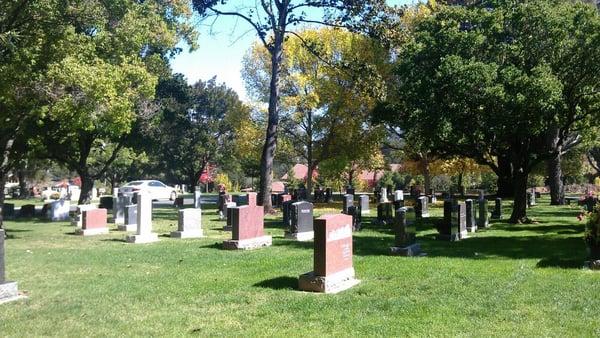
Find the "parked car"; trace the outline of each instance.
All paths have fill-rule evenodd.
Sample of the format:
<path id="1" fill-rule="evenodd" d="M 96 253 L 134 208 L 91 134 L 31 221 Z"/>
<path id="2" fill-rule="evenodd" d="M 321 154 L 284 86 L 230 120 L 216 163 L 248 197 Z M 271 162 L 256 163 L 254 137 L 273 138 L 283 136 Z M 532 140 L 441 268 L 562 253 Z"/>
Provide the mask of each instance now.
<path id="1" fill-rule="evenodd" d="M 149 192 L 153 200 L 159 200 L 164 199 L 175 200 L 177 196 L 176 188 L 168 186 L 161 182 L 156 180 L 140 180 L 130 182 L 119 188 L 119 191 L 125 193 L 132 193 L 136 192 L 143 191 Z"/>

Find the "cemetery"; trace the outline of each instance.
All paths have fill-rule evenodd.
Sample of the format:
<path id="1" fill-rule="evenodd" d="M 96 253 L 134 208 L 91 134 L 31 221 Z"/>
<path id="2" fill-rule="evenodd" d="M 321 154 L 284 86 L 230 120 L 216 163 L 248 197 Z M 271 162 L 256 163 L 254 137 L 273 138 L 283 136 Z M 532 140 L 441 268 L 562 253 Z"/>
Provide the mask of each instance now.
<path id="1" fill-rule="evenodd" d="M 9 0 L 0 2 L 0 299 L 0 337 L 179 336 L 401 337 L 408 336 L 520 336 L 600 337 L 600 52 L 600 0 L 452 1 L 367 0 L 361 1 L 264 0 L 251 6 L 233 1 L 194 0 L 48 1 Z"/>

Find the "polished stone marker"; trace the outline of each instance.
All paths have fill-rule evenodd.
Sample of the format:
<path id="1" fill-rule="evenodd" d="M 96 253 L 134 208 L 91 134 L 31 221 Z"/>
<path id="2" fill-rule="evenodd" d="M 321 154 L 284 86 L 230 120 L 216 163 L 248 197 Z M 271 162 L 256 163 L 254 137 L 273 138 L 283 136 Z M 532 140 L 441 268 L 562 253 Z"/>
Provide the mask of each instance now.
<path id="1" fill-rule="evenodd" d="M 107 209 L 96 209 L 92 209 L 86 210 L 82 212 L 82 228 L 78 230 L 78 234 L 85 236 L 100 235 L 109 233 L 109 229 L 107 225 Z"/>
<path id="2" fill-rule="evenodd" d="M 359 207 L 361 215 L 368 215 L 370 212 L 369 200 L 369 196 L 367 195 L 360 195 L 359 198 Z"/>
<path id="3" fill-rule="evenodd" d="M 502 217 L 502 198 L 496 198 L 495 201 L 494 210 L 492 211 L 491 218 L 494 219 L 501 219 Z"/>
<path id="4" fill-rule="evenodd" d="M 476 217 L 476 211 L 474 201 L 471 199 L 467 199 L 466 201 L 465 199 L 466 215 L 466 227 L 468 232 L 476 232 L 477 230 Z"/>
<path id="5" fill-rule="evenodd" d="M 201 209 L 191 208 L 187 209 L 183 209 L 178 211 L 178 230 L 170 233 L 171 238 L 199 238 L 203 237 L 202 222 L 202 213 Z"/>
<path id="6" fill-rule="evenodd" d="M 304 274 L 299 277 L 299 290 L 308 291 L 327 293 L 336 293 L 347 289 L 357 285 L 360 281 L 356 279 L 352 261 L 353 256 L 352 237 L 352 216 L 343 214 L 337 214 L 333 215 L 325 215 L 320 217 L 315 220 L 314 229 L 315 233 L 314 250 L 314 271 Z"/>
<path id="7" fill-rule="evenodd" d="M 426 196 L 421 196 L 417 198 L 415 207 L 415 211 L 416 219 L 427 218 L 429 217 L 428 206 L 428 200 Z"/>
<path id="8" fill-rule="evenodd" d="M 291 220 L 289 228 L 285 232 L 285 238 L 294 239 L 298 241 L 308 241 L 314 239 L 313 218 L 313 204 L 305 201 L 296 202 L 291 204 Z"/>
<path id="9" fill-rule="evenodd" d="M 395 237 L 395 245 L 389 249 L 393 255 L 408 256 L 416 256 L 421 254 L 421 247 L 416 241 L 416 228 L 414 223 L 408 223 L 406 217 L 407 208 L 401 208 L 396 211 L 393 226 Z"/>
<path id="10" fill-rule="evenodd" d="M 262 206 L 257 205 L 257 193 L 248 193 L 247 197 L 248 201 L 248 205 L 238 206 L 232 208 L 232 239 L 223 242 L 224 249 L 233 250 L 244 250 L 255 249 L 272 245 L 272 236 L 264 234 L 264 210 Z"/>
<path id="11" fill-rule="evenodd" d="M 343 196 L 343 201 L 342 199 L 343 205 L 342 213 L 347 214 L 348 214 L 348 208 L 354 205 L 354 195 L 350 194 L 347 194 Z"/>

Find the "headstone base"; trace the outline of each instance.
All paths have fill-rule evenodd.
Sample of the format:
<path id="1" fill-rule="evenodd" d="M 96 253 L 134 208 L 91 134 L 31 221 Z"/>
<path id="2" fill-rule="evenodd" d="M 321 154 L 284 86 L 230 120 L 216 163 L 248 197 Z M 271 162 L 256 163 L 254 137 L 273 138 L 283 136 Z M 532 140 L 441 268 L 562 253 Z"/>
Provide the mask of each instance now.
<path id="1" fill-rule="evenodd" d="M 421 249 L 420 244 L 416 243 L 405 247 L 390 247 L 390 250 L 392 255 L 403 256 L 417 256 L 421 255 Z"/>
<path id="2" fill-rule="evenodd" d="M 28 297 L 21 295 L 19 295 L 18 291 L 17 282 L 6 282 L 2 284 L 0 284 L 0 304 L 1 304 L 26 298 Z"/>
<path id="3" fill-rule="evenodd" d="M 467 231 L 465 231 L 459 234 L 453 234 L 449 235 L 441 234 L 436 235 L 436 239 L 438 240 L 449 241 L 459 241 L 459 240 L 468 238 L 467 233 Z"/>
<path id="4" fill-rule="evenodd" d="M 259 237 L 243 240 L 228 240 L 223 242 L 223 248 L 227 250 L 248 250 L 257 249 L 263 247 L 267 247 L 272 245 L 272 237 L 268 235 Z"/>
<path id="5" fill-rule="evenodd" d="M 124 224 L 122 225 L 118 225 L 117 230 L 120 231 L 127 231 L 125 232 L 137 231 L 137 224 Z"/>
<path id="6" fill-rule="evenodd" d="M 284 237 L 288 239 L 293 239 L 299 241 L 309 241 L 314 239 L 314 231 L 310 231 L 294 233 L 287 231 L 286 230 Z"/>
<path id="7" fill-rule="evenodd" d="M 77 234 L 85 236 L 101 235 L 105 234 L 109 234 L 109 229 L 107 226 L 106 228 L 102 228 L 84 229 L 79 229 L 77 230 Z"/>
<path id="8" fill-rule="evenodd" d="M 476 226 L 471 226 L 473 227 L 469 227 L 465 228 L 467 229 L 467 232 L 473 233 L 477 231 L 478 227 Z"/>
<path id="9" fill-rule="evenodd" d="M 323 293 L 334 294 L 348 289 L 360 283 L 360 280 L 355 279 L 355 273 L 353 267 L 339 272 L 330 276 L 316 276 L 314 271 L 299 276 L 299 289 L 302 291 L 318 292 Z"/>
<path id="10" fill-rule="evenodd" d="M 158 236 L 156 233 L 148 233 L 150 234 L 138 235 L 130 235 L 126 237 L 126 242 L 131 243 L 139 244 L 156 242 L 159 241 Z"/>
<path id="11" fill-rule="evenodd" d="M 227 226 L 227 225 L 223 227 L 223 231 L 232 231 L 232 226 Z"/>
<path id="12" fill-rule="evenodd" d="M 201 230 L 189 231 L 175 231 L 171 232 L 170 236 L 173 238 L 187 239 L 188 238 L 200 238 L 204 237 L 203 232 L 203 230 L 199 229 Z"/>
<path id="13" fill-rule="evenodd" d="M 430 216 L 430 214 L 429 213 L 425 213 L 420 216 L 423 218 L 429 218 Z"/>
<path id="14" fill-rule="evenodd" d="M 368 215 L 370 214 L 370 210 L 368 209 L 366 210 L 361 210 L 361 215 Z"/>

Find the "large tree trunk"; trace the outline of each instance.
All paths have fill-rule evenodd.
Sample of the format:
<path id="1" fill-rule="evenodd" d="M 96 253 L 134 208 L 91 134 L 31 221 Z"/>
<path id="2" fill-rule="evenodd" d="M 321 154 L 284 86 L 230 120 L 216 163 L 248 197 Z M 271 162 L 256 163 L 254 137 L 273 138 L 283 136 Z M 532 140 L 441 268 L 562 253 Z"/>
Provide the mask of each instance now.
<path id="1" fill-rule="evenodd" d="M 307 126 L 306 130 L 307 142 L 306 147 L 307 145 L 307 162 L 308 166 L 307 177 L 307 182 L 306 186 L 307 190 L 307 200 L 312 202 L 313 190 L 313 183 L 312 179 L 315 166 L 313 162 L 313 145 L 312 122 L 312 110 L 309 109 L 307 112 Z"/>
<path id="2" fill-rule="evenodd" d="M 428 195 L 431 187 L 431 173 L 429 165 L 429 161 L 428 154 L 425 154 L 421 159 L 422 170 L 424 178 L 424 193 Z"/>
<path id="3" fill-rule="evenodd" d="M 78 170 L 78 174 L 80 175 L 81 183 L 81 193 L 78 202 L 79 205 L 90 204 L 92 200 L 93 179 L 86 170 Z"/>
<path id="4" fill-rule="evenodd" d="M 271 195 L 272 175 L 273 165 L 277 142 L 277 133 L 279 118 L 278 111 L 279 89 L 280 67 L 283 52 L 284 30 L 279 30 L 275 35 L 271 52 L 271 70 L 270 93 L 268 111 L 268 121 L 265 141 L 262 152 L 260 174 L 260 200 L 266 213 L 272 211 Z"/>
<path id="5" fill-rule="evenodd" d="M 513 186 L 514 192 L 514 200 L 512 213 L 509 222 L 514 224 L 522 222 L 526 220 L 527 198 L 527 185 L 528 173 L 521 170 L 514 172 Z"/>
<path id="6" fill-rule="evenodd" d="M 513 197 L 514 195 L 513 171 L 513 167 L 511 162 L 507 156 L 498 156 L 498 169 L 496 173 L 498 177 L 497 184 L 498 188 L 497 192 L 497 196 L 502 198 Z"/>
<path id="7" fill-rule="evenodd" d="M 547 165 L 546 170 L 547 168 L 548 184 L 549 182 L 551 200 L 550 205 L 565 205 L 564 187 L 562 177 L 561 159 L 561 155 L 559 154 L 553 158 L 549 159 L 546 163 Z"/>
<path id="8" fill-rule="evenodd" d="M 17 172 L 18 179 L 19 183 L 19 197 L 23 199 L 29 197 L 29 192 L 27 188 L 27 183 L 25 179 L 25 173 L 24 171 L 21 167 Z"/>

